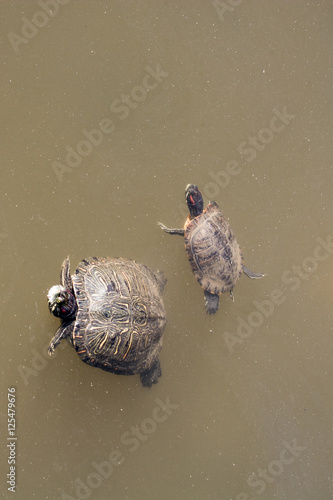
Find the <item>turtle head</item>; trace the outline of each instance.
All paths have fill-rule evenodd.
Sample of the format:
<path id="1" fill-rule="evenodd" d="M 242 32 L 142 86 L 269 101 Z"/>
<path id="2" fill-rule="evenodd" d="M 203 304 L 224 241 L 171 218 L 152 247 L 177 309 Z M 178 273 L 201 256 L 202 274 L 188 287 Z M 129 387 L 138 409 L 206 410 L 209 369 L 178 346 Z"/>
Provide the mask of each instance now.
<path id="1" fill-rule="evenodd" d="M 51 288 L 48 293 L 47 296 L 50 312 L 55 316 L 60 318 L 64 320 L 68 320 L 72 319 L 76 316 L 77 308 L 76 300 L 72 292 L 67 289 L 61 285 L 56 285 Z"/>
<path id="2" fill-rule="evenodd" d="M 187 204 L 189 209 L 191 219 L 192 218 L 196 217 L 199 215 L 203 212 L 203 198 L 197 186 L 193 184 L 188 184 L 186 187 L 185 192 L 185 196 Z"/>

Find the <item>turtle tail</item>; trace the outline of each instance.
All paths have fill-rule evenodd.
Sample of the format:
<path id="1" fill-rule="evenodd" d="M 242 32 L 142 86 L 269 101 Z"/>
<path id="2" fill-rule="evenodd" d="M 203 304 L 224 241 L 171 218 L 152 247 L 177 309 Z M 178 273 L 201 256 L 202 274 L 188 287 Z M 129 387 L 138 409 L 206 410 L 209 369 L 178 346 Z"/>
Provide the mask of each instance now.
<path id="1" fill-rule="evenodd" d="M 205 303 L 205 307 L 207 314 L 213 314 L 217 312 L 219 307 L 219 295 L 210 293 L 211 292 L 204 291 Z"/>

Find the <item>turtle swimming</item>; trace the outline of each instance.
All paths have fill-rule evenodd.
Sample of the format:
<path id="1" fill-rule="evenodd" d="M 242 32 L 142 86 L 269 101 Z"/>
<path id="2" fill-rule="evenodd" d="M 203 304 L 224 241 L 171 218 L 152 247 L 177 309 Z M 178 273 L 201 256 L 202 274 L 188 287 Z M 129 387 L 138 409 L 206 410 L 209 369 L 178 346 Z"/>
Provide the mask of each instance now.
<path id="1" fill-rule="evenodd" d="M 131 260 L 119 258 L 94 258 L 85 259 L 79 264 L 73 276 L 70 275 L 70 261 L 68 256 L 62 264 L 60 280 L 60 285 L 52 286 L 47 295 L 50 312 L 61 319 L 61 324 L 50 343 L 48 353 L 51 354 L 63 338 L 67 338 L 75 349 L 81 360 L 90 365 L 116 374 L 133 375 L 139 373 L 143 387 L 151 387 L 162 374 L 158 356 L 162 347 L 162 337 L 166 322 L 166 314 L 161 294 L 167 281 L 163 273 L 159 271 L 154 272 L 144 265 Z"/>
<path id="2" fill-rule="evenodd" d="M 215 314 L 219 307 L 219 295 L 229 290 L 231 297 L 234 286 L 243 272 L 252 279 L 262 278 L 264 274 L 251 272 L 243 263 L 243 255 L 231 228 L 216 202 L 211 200 L 204 210 L 203 198 L 197 186 L 193 184 L 187 184 L 185 191 L 185 196 L 189 211 L 189 215 L 185 223 L 184 229 L 169 229 L 163 223 L 158 223 L 166 233 L 180 235 L 185 237 L 185 247 L 194 275 L 204 290 L 205 306 L 207 314 Z"/>

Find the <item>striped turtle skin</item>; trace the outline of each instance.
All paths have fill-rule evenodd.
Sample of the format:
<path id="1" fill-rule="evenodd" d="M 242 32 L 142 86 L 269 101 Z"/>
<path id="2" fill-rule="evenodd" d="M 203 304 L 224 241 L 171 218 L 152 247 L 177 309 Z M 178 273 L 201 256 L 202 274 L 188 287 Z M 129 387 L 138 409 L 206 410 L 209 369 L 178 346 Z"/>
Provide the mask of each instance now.
<path id="1" fill-rule="evenodd" d="M 131 260 L 120 258 L 93 258 L 82 260 L 72 277 L 69 272 L 69 259 L 64 260 L 61 276 L 61 286 L 52 287 L 48 295 L 50 311 L 62 319 L 62 324 L 50 344 L 49 351 L 51 355 L 61 339 L 67 337 L 76 350 L 81 360 L 90 365 L 113 373 L 128 375 L 140 374 L 142 384 L 149 387 L 158 381 L 161 371 L 158 355 L 162 347 L 162 337 L 166 322 L 166 314 L 161 294 L 166 283 L 166 279 L 161 271 L 153 272 L 146 266 Z M 70 313 L 64 309 L 72 301 L 64 300 L 56 314 L 52 307 L 57 300 L 54 289 L 61 291 L 64 297 L 73 297 Z"/>

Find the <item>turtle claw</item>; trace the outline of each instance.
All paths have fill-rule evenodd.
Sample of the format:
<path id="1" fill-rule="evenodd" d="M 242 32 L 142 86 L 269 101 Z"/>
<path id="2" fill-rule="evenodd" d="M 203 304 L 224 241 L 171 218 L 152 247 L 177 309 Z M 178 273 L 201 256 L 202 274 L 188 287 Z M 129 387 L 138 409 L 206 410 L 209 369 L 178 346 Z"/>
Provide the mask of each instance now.
<path id="1" fill-rule="evenodd" d="M 48 348 L 48 355 L 51 356 L 54 354 L 55 348 L 53 343 L 51 342 Z"/>

